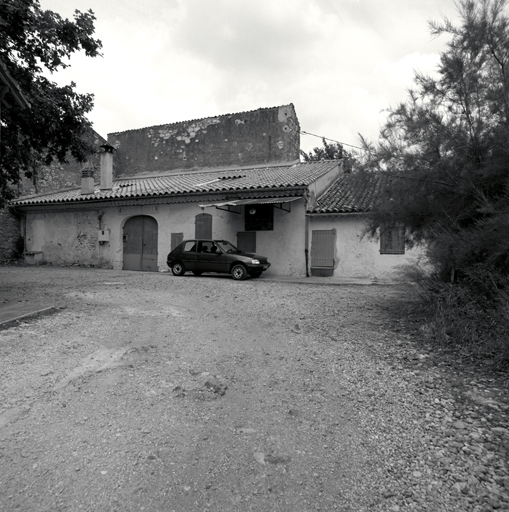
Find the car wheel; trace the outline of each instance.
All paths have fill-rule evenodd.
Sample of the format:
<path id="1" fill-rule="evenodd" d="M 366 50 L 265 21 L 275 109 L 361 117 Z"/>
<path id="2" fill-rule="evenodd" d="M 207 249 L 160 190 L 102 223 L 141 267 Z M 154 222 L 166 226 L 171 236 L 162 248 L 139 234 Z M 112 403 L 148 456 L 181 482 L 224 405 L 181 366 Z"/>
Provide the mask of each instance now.
<path id="1" fill-rule="evenodd" d="M 192 271 L 192 273 L 196 276 L 201 276 L 203 272 L 201 271 Z"/>
<path id="2" fill-rule="evenodd" d="M 247 275 L 247 271 L 243 264 L 236 264 L 232 267 L 231 272 L 231 274 L 234 280 L 242 280 L 246 279 Z"/>
<path id="3" fill-rule="evenodd" d="M 184 275 L 185 271 L 186 271 L 184 265 L 180 262 L 176 262 L 172 264 L 171 268 L 173 275 L 177 276 L 181 276 Z"/>
<path id="4" fill-rule="evenodd" d="M 248 274 L 253 278 L 256 278 L 261 276 L 262 275 L 262 271 L 253 271 Z"/>

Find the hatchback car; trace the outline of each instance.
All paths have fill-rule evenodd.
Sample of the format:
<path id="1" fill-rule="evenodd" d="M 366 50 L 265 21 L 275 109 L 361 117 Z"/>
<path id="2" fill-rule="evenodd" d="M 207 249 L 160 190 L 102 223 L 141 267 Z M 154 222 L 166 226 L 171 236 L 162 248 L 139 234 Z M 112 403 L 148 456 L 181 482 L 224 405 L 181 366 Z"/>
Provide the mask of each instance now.
<path id="1" fill-rule="evenodd" d="M 167 264 L 175 276 L 181 276 L 188 270 L 198 276 L 205 272 L 230 273 L 235 280 L 244 280 L 248 275 L 254 278 L 259 276 L 270 267 L 267 257 L 249 253 L 242 252 L 229 242 L 225 240 L 198 240 L 185 240 L 167 255 Z"/>

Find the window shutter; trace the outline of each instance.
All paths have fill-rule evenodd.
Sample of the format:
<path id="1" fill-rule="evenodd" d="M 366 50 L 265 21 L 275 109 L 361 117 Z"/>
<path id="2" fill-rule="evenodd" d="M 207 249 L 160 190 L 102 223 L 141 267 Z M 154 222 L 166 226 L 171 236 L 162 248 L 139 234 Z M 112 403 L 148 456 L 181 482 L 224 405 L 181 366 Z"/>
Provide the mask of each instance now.
<path id="1" fill-rule="evenodd" d="M 256 252 L 256 232 L 237 232 L 237 248 L 244 252 L 252 253 Z"/>
<path id="2" fill-rule="evenodd" d="M 195 218 L 195 238 L 200 239 L 212 239 L 212 215 L 204 213 L 201 214 L 198 214 Z"/>
<path id="3" fill-rule="evenodd" d="M 403 226 L 399 226 L 392 228 L 382 228 L 380 235 L 380 254 L 405 254 L 405 241 L 404 236 L 405 232 Z"/>
<path id="4" fill-rule="evenodd" d="M 334 260 L 336 241 L 336 231 L 334 230 L 313 230 L 312 233 L 311 256 L 311 267 L 320 268 L 318 267 L 330 268 L 334 268 Z"/>
<path id="5" fill-rule="evenodd" d="M 171 250 L 175 249 L 183 240 L 184 236 L 183 233 L 171 233 Z"/>

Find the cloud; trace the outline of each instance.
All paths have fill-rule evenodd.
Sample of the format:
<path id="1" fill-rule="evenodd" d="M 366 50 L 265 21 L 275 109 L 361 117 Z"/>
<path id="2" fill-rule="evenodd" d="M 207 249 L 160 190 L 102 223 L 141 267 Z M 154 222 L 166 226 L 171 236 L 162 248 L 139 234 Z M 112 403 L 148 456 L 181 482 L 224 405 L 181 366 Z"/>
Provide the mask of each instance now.
<path id="1" fill-rule="evenodd" d="M 309 48 L 320 34 L 319 13 L 310 2 L 302 0 L 263 0 L 243 2 L 236 0 L 189 0 L 184 3 L 178 26 L 172 36 L 173 43 L 189 55 L 212 64 L 219 72 L 245 76 L 272 74 L 282 75 L 297 66 L 301 55 L 309 52 Z"/>
<path id="2" fill-rule="evenodd" d="M 454 12 L 452 0 L 310 0 L 118 0 L 41 0 L 42 6 L 69 16 L 74 8 L 82 10 L 93 9 L 97 17 L 97 35 L 104 43 L 104 59 L 74 58 L 70 69 L 58 77 L 62 82 L 76 81 L 80 90 L 95 93 L 96 106 L 91 118 L 100 134 L 141 127 L 294 103 L 303 130 L 353 144 L 358 144 L 358 131 L 373 139 L 385 117 L 383 110 L 405 99 L 407 89 L 412 85 L 413 69 L 427 71 L 435 65 L 445 40 L 431 40 L 427 26 L 427 19 L 440 19 L 441 11 L 449 15 Z M 319 139 L 302 136 L 302 146 L 307 150 L 320 143 Z"/>

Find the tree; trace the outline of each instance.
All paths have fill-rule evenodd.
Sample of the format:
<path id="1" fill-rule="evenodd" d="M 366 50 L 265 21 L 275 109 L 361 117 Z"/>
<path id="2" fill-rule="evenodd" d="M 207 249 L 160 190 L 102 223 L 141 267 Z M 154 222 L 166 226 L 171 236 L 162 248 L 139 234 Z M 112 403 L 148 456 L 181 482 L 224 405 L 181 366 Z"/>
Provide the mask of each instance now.
<path id="1" fill-rule="evenodd" d="M 74 20 L 62 19 L 57 13 L 40 9 L 39 0 L 0 0 L 0 59 L 16 82 L 31 105 L 31 109 L 24 109 L 15 105 L 2 109 L 2 134 L 0 159 L 0 201 L 13 196 L 9 185 L 19 183 L 21 172 L 29 177 L 39 164 L 49 165 L 53 160 L 64 164 L 69 156 L 81 162 L 94 150 L 88 134 L 92 125 L 86 116 L 93 107 L 93 94 L 77 94 L 75 83 L 60 87 L 45 76 L 69 66 L 69 58 L 74 52 L 84 51 L 88 57 L 100 56 L 101 42 L 93 38 L 95 17 L 92 11 L 85 12 L 75 11 Z"/>
<path id="2" fill-rule="evenodd" d="M 437 77 L 415 74 L 415 88 L 410 90 L 408 99 L 391 112 L 376 144 L 364 143 L 367 157 L 365 163 L 368 167 L 384 174 L 386 185 L 379 199 L 379 206 L 370 223 L 370 231 L 373 236 L 380 226 L 402 224 L 406 227 L 408 242 L 425 246 L 438 276 L 443 280 L 472 279 L 476 271 L 495 272 L 503 281 L 509 274 L 509 19 L 507 12 L 507 0 L 459 0 L 458 7 L 460 25 L 456 26 L 448 19 L 430 24 L 432 35 L 449 35 L 450 40 L 441 56 Z"/>
<path id="3" fill-rule="evenodd" d="M 347 172 L 351 172 L 355 159 L 353 155 L 344 149 L 343 145 L 340 143 L 328 143 L 326 139 L 322 138 L 323 147 L 315 147 L 312 152 L 307 153 L 301 150 L 301 155 L 305 162 L 327 160 L 344 160 L 344 170 Z"/>

